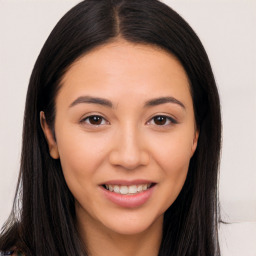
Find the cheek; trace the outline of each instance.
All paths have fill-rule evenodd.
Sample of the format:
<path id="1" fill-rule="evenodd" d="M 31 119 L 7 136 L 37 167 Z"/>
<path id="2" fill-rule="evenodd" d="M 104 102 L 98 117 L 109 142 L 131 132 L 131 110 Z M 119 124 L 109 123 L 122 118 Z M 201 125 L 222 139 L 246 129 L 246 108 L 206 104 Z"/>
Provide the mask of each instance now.
<path id="1" fill-rule="evenodd" d="M 162 140 L 162 145 L 159 149 L 154 151 L 155 158 L 162 171 L 161 176 L 162 183 L 161 194 L 167 196 L 164 196 L 160 199 L 162 203 L 163 208 L 162 209 L 163 212 L 169 208 L 169 207 L 175 200 L 179 194 L 185 182 L 189 166 L 191 156 L 192 138 L 191 136 L 184 136 L 184 133 L 183 136 L 170 136 L 164 140 Z"/>
<path id="2" fill-rule="evenodd" d="M 186 148 L 183 150 L 180 148 L 175 147 L 170 145 L 169 150 L 168 150 L 159 156 L 159 160 L 161 157 L 161 163 L 160 164 L 163 171 L 163 173 L 166 179 L 166 185 L 168 182 L 169 189 L 177 196 L 181 189 L 185 181 L 187 174 L 190 160 L 190 156 L 189 152 Z"/>
<path id="3" fill-rule="evenodd" d="M 93 192 L 97 184 L 95 173 L 97 173 L 97 169 L 101 162 L 103 152 L 102 148 L 96 145 L 92 147 L 90 139 L 86 139 L 83 135 L 77 133 L 76 135 L 62 136 L 62 140 L 58 142 L 58 144 L 62 169 L 65 180 L 69 189 L 76 200 L 77 203 L 83 205 L 86 209 L 90 209 L 93 205 L 97 205 L 97 197 L 94 201 Z"/>
<path id="4" fill-rule="evenodd" d="M 106 151 L 105 143 L 96 143 L 95 139 L 91 136 L 86 135 L 83 131 L 77 131 L 75 132 L 71 129 L 63 128 L 63 132 L 59 133 L 58 147 L 59 151 L 61 164 L 64 176 L 67 184 L 72 192 L 76 193 L 76 190 L 85 190 L 86 188 L 90 188 L 96 184 L 95 177 L 95 173 L 104 160 L 104 155 Z M 66 133 L 69 136 L 65 136 Z"/>
<path id="5" fill-rule="evenodd" d="M 156 138 L 160 141 L 155 141 L 151 146 L 154 151 L 155 159 L 157 159 L 158 163 L 167 174 L 179 174 L 184 168 L 187 169 L 191 156 L 192 149 L 193 143 L 193 134 L 190 129 L 186 132 L 178 130 L 178 131 L 160 138 Z M 160 145 L 156 148 L 155 145 Z"/>

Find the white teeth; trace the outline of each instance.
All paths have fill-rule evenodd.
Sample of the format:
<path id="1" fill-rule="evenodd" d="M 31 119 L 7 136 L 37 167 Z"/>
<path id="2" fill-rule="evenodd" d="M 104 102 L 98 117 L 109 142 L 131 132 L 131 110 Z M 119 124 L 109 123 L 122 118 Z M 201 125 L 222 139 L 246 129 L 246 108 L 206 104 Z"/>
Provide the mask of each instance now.
<path id="1" fill-rule="evenodd" d="M 119 186 L 118 185 L 114 185 L 114 192 L 119 193 Z"/>
<path id="2" fill-rule="evenodd" d="M 142 191 L 143 186 L 141 185 L 140 184 L 137 188 L 138 193 L 139 192 Z"/>
<path id="3" fill-rule="evenodd" d="M 138 193 L 137 192 L 137 186 L 135 185 L 131 185 L 133 186 L 129 186 L 129 193 L 132 194 Z"/>
<path id="4" fill-rule="evenodd" d="M 151 184 L 147 184 L 133 185 L 128 186 L 122 185 L 107 185 L 106 183 L 105 188 L 108 190 L 112 192 L 113 192 L 124 195 L 131 194 L 135 194 L 146 190 L 151 187 Z"/>
<path id="5" fill-rule="evenodd" d="M 143 184 L 145 185 L 142 185 L 142 189 L 145 190 L 147 190 L 147 184 Z"/>
<path id="6" fill-rule="evenodd" d="M 129 189 L 128 188 L 127 186 L 120 186 L 120 193 L 123 194 L 128 194 Z"/>

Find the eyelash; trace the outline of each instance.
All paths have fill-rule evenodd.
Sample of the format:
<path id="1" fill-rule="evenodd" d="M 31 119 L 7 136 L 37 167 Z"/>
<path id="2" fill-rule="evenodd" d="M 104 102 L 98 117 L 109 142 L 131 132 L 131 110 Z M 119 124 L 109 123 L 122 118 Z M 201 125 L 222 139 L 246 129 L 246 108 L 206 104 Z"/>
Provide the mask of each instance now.
<path id="1" fill-rule="evenodd" d="M 107 122 L 105 118 L 100 115 L 91 115 L 89 116 L 88 116 L 84 118 L 79 122 L 83 123 L 87 123 L 89 125 L 95 126 L 97 127 L 101 125 L 109 124 L 108 120 Z M 100 124 L 93 124 L 89 121 L 91 117 L 91 119 L 93 118 L 97 118 L 103 120 L 105 120 L 103 121 L 106 123 L 102 124 L 102 120 Z M 87 121 L 88 119 L 88 123 Z"/>
<path id="2" fill-rule="evenodd" d="M 154 124 L 152 125 L 162 126 L 168 126 L 173 125 L 178 123 L 175 119 L 169 116 L 165 115 L 157 115 L 153 117 L 146 123 L 149 124 L 150 124 L 150 122 L 154 121 Z M 160 125 L 158 123 L 158 125 L 155 123 L 156 119 L 157 118 L 161 118 L 163 119 L 164 117 L 165 122 L 164 124 Z M 166 123 L 167 121 L 168 123 L 167 125 Z"/>
<path id="3" fill-rule="evenodd" d="M 175 119 L 169 116 L 165 115 L 157 115 L 153 117 L 146 123 L 152 125 L 156 125 L 160 127 L 173 125 L 178 123 Z M 109 124 L 109 123 L 105 118 L 100 115 L 91 115 L 84 118 L 79 122 L 84 123 L 88 123 L 86 124 L 94 126 L 98 127 L 99 126 Z M 156 124 L 156 118 L 160 118 L 165 120 L 164 124 Z M 89 121 L 89 120 L 93 118 L 94 118 L 98 119 L 94 121 L 96 121 L 96 122 L 100 120 L 100 124 L 94 124 L 90 122 L 93 120 Z M 151 124 L 152 121 L 154 121 L 154 124 Z M 104 121 L 103 125 L 102 123 L 102 121 Z M 168 122 L 167 124 L 165 123 Z M 160 121 L 162 121 L 161 119 Z"/>

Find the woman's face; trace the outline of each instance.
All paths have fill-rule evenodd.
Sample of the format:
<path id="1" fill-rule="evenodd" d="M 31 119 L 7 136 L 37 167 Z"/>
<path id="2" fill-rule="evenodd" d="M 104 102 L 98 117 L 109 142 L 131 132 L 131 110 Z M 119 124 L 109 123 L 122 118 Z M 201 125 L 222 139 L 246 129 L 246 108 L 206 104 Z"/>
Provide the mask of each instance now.
<path id="1" fill-rule="evenodd" d="M 189 162 L 196 148 L 198 133 L 195 128 L 195 124 L 192 99 L 189 88 L 189 81 L 183 68 L 176 58 L 162 50 L 149 46 L 129 43 L 125 41 L 117 41 L 97 48 L 87 54 L 74 63 L 64 76 L 61 88 L 56 99 L 56 118 L 55 123 L 56 143 L 53 139 L 42 114 L 42 125 L 49 144 L 50 152 L 53 158 L 60 158 L 64 176 L 68 186 L 76 201 L 76 209 L 78 220 L 85 227 L 91 223 L 97 228 L 109 230 L 122 234 L 133 234 L 146 231 L 156 223 L 162 223 L 163 215 L 179 194 L 185 181 L 188 170 Z"/>

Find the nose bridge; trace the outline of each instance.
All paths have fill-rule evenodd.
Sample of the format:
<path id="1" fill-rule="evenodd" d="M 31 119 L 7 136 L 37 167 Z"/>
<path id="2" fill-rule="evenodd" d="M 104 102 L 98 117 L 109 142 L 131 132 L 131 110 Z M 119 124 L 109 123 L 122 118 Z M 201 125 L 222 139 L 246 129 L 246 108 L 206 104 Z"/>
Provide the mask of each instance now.
<path id="1" fill-rule="evenodd" d="M 126 123 L 119 127 L 118 131 L 116 132 L 116 136 L 114 146 L 111 155 L 110 159 L 112 164 L 121 166 L 127 169 L 134 169 L 139 166 L 147 164 L 149 158 L 146 152 L 143 141 L 143 137 L 139 128 L 138 125 L 132 123 L 127 121 Z"/>
<path id="2" fill-rule="evenodd" d="M 134 125 L 129 125 L 129 124 L 125 126 L 123 130 L 123 134 L 121 134 L 120 139 L 122 143 L 120 144 L 121 148 L 120 149 L 122 153 L 122 151 L 125 153 L 130 153 L 128 154 L 127 154 L 127 158 L 129 155 L 132 156 L 134 152 L 134 156 L 138 154 L 136 153 L 139 153 L 141 145 L 140 146 L 141 141 L 141 138 L 139 138 L 139 132 Z"/>

